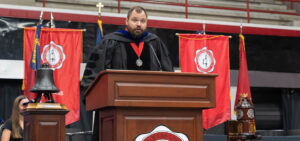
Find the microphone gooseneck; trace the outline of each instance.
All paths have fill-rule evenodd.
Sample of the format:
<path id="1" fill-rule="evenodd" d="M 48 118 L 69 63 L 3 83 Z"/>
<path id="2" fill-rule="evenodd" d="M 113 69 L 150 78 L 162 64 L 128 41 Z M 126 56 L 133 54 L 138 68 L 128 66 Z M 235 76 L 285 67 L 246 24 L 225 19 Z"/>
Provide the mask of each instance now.
<path id="1" fill-rule="evenodd" d="M 158 57 L 157 56 L 157 55 L 154 49 L 150 43 L 148 43 L 149 46 L 153 52 L 156 59 L 159 65 L 160 71 L 162 71 L 162 67 Z"/>

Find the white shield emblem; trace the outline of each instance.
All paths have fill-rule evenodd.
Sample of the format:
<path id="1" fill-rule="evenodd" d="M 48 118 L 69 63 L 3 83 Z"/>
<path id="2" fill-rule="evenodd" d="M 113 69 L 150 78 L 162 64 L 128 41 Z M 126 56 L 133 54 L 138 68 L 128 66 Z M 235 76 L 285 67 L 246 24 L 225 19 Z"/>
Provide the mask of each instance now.
<path id="1" fill-rule="evenodd" d="M 138 135 L 134 141 L 154 141 L 152 140 L 159 141 L 189 141 L 187 136 L 185 134 L 181 133 L 172 132 L 170 129 L 163 125 L 159 125 L 161 126 L 157 126 L 152 132 L 144 134 Z"/>
<path id="2" fill-rule="evenodd" d="M 43 47 L 43 51 L 41 57 L 41 58 L 44 64 L 45 63 L 49 64 L 49 67 L 53 69 L 53 70 L 58 69 L 60 69 L 63 65 L 64 60 L 65 62 L 66 57 L 63 51 L 63 47 L 54 43 L 53 41 L 49 41 L 51 42 Z"/>
<path id="3" fill-rule="evenodd" d="M 196 55 L 194 61 L 196 65 L 198 73 L 199 72 L 205 73 L 212 72 L 214 69 L 214 67 L 216 63 L 216 60 L 215 59 L 212 51 L 207 49 L 207 47 L 203 47 L 202 49 L 198 50 L 196 50 Z"/>

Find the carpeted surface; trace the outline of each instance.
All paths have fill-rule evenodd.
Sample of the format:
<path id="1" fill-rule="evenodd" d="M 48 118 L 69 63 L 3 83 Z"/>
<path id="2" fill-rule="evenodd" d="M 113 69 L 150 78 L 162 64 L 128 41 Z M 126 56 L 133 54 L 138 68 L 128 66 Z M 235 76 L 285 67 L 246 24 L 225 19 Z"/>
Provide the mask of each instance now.
<path id="1" fill-rule="evenodd" d="M 261 140 L 259 141 L 300 141 L 300 136 L 263 136 Z M 204 141 L 227 141 L 227 136 L 225 135 L 218 135 L 206 134 L 208 135 L 204 135 Z"/>

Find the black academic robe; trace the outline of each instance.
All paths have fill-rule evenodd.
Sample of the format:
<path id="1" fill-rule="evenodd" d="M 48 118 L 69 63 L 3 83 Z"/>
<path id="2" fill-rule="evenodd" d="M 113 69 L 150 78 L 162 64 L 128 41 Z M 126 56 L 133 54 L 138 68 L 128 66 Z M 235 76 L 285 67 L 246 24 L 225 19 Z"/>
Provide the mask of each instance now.
<path id="1" fill-rule="evenodd" d="M 149 33 L 140 41 L 144 43 L 144 48 L 140 57 L 143 61 L 143 66 L 138 68 L 135 64 L 137 56 L 129 43 L 135 42 L 135 41 L 127 37 L 123 34 L 119 32 L 115 32 L 105 36 L 100 43 L 91 53 L 85 70 L 83 79 L 81 83 L 83 87 L 87 88 L 89 85 L 102 70 L 109 69 L 135 70 L 146 70 L 161 71 L 159 70 L 166 71 L 173 71 L 173 67 L 171 62 L 167 48 L 160 38 L 153 34 Z"/>

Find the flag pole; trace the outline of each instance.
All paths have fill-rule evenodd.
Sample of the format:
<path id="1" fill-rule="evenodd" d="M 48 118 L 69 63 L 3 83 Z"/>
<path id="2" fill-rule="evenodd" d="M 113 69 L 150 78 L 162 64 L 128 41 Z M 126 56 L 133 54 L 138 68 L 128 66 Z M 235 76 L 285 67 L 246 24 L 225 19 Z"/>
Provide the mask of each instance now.
<path id="1" fill-rule="evenodd" d="M 242 30 L 243 26 L 241 22 L 240 29 L 240 34 L 242 34 Z"/>
<path id="2" fill-rule="evenodd" d="M 96 6 L 97 8 L 98 6 L 98 17 L 97 22 L 98 26 L 97 33 L 96 42 L 96 46 L 99 44 L 103 37 L 103 33 L 102 24 L 101 15 L 102 11 L 101 11 L 104 6 L 100 1 Z"/>
<path id="3" fill-rule="evenodd" d="M 52 12 L 51 13 L 50 26 L 50 28 L 55 28 L 54 19 Z"/>
<path id="4" fill-rule="evenodd" d="M 41 10 L 40 17 L 39 21 L 40 19 L 39 23 L 40 22 L 41 25 L 42 21 L 43 11 L 43 7 Z"/>
<path id="5" fill-rule="evenodd" d="M 98 21 L 99 21 L 101 17 L 101 13 L 103 13 L 101 11 L 104 6 L 100 1 L 96 6 L 97 8 L 98 6 Z M 93 111 L 92 120 L 92 133 L 94 133 L 94 129 L 95 119 L 95 113 L 96 115 L 95 111 Z"/>
<path id="6" fill-rule="evenodd" d="M 34 56 L 33 58 L 35 59 L 33 59 L 35 63 L 34 62 L 34 67 L 35 73 L 37 73 L 37 69 L 39 69 L 38 66 L 40 65 L 36 58 L 38 57 L 37 54 L 40 54 L 39 50 L 40 52 L 39 46 L 40 46 L 39 42 L 40 38 L 39 40 L 40 36 L 39 38 L 40 34 L 40 32 L 43 20 L 42 18 L 43 16 L 43 7 L 41 10 L 39 22 L 38 23 L 36 29 L 34 44 L 34 48 L 33 55 L 34 53 L 33 57 Z"/>
<path id="7" fill-rule="evenodd" d="M 205 21 L 203 21 L 203 35 L 206 35 L 205 28 L 206 28 Z"/>

